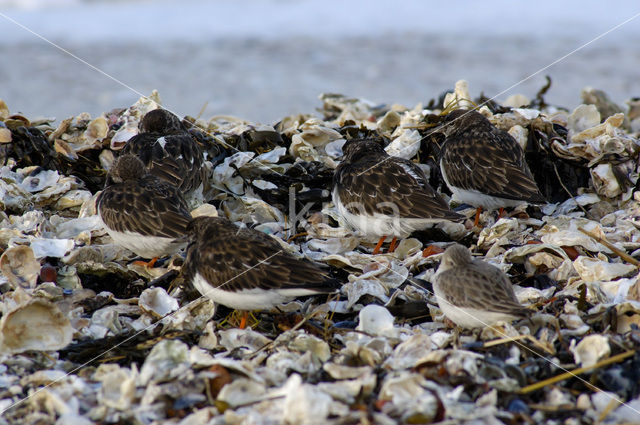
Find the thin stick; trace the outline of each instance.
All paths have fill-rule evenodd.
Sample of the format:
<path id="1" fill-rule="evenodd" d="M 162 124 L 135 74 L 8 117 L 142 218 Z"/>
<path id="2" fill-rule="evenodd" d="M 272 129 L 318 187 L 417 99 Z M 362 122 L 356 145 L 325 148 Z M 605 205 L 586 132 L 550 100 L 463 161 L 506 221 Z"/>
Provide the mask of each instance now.
<path id="1" fill-rule="evenodd" d="M 578 230 L 585 234 L 606 247 L 612 251 L 621 258 L 631 264 L 637 267 L 640 267 L 640 261 L 631 256 L 624 251 L 618 248 L 605 239 L 581 227 L 578 227 Z"/>
<path id="2" fill-rule="evenodd" d="M 590 215 L 586 209 L 581 205 L 577 202 L 574 196 L 568 189 L 564 184 L 561 177 L 560 176 L 555 163 L 553 161 L 552 163 L 556 176 L 560 185 L 581 210 L 585 213 L 585 216 L 589 218 L 591 216 Z"/>
<path id="3" fill-rule="evenodd" d="M 591 366 L 578 368 L 545 380 L 533 384 L 520 389 L 519 394 L 526 394 L 563 380 L 571 378 L 588 371 L 606 366 L 610 364 L 616 363 L 634 355 L 637 350 L 630 350 L 601 361 Z"/>

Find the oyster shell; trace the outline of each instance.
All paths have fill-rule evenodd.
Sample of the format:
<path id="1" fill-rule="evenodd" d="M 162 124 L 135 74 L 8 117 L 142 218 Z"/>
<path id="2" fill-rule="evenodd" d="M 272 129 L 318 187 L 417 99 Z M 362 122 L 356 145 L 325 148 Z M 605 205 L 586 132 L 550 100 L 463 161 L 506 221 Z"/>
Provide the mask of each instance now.
<path id="1" fill-rule="evenodd" d="M 13 354 L 28 351 L 52 351 L 59 350 L 65 347 L 71 342 L 74 331 L 67 317 L 51 302 L 38 298 L 33 298 L 16 306 L 9 311 L 5 311 L 0 322 L 0 354 Z"/>

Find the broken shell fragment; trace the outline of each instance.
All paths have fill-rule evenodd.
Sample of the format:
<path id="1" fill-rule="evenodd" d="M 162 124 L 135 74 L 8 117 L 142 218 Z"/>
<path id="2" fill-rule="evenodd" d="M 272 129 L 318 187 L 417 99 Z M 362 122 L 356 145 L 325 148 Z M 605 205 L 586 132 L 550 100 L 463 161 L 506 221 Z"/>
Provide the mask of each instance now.
<path id="1" fill-rule="evenodd" d="M 0 322 L 0 354 L 13 354 L 28 351 L 52 351 L 59 350 L 65 347 L 71 342 L 74 331 L 67 317 L 52 303 L 42 299 L 34 298 L 10 311 L 4 314 Z"/>
<path id="2" fill-rule="evenodd" d="M 18 246 L 7 249 L 0 258 L 0 269 L 15 289 L 19 287 L 28 288 L 34 288 L 40 271 L 41 265 L 35 258 L 34 252 L 30 246 Z"/>
<path id="3" fill-rule="evenodd" d="M 167 293 L 165 289 L 160 287 L 158 287 L 145 289 L 139 297 L 138 304 L 142 310 L 158 318 L 161 318 L 178 309 L 178 301 Z"/>
<path id="4" fill-rule="evenodd" d="M 595 365 L 598 361 L 610 355 L 611 350 L 608 342 L 608 338 L 602 335 L 594 334 L 582 338 L 578 344 L 575 344 L 575 340 L 572 340 L 572 351 L 574 355 L 575 361 L 581 367 L 589 367 Z"/>

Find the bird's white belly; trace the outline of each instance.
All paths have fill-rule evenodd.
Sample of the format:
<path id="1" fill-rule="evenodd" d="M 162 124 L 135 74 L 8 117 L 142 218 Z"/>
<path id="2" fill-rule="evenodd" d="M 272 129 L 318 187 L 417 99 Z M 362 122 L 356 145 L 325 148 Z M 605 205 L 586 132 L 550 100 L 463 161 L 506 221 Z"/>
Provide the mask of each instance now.
<path id="1" fill-rule="evenodd" d="M 232 309 L 247 310 L 255 310 L 270 309 L 276 305 L 281 304 L 299 296 L 313 295 L 319 292 L 303 288 L 272 289 L 268 290 L 258 288 L 246 289 L 236 292 L 228 291 L 211 285 L 200 273 L 196 273 L 192 280 L 194 287 L 204 296 L 217 303 L 222 304 Z M 224 287 L 224 283 L 219 286 Z"/>
<path id="2" fill-rule="evenodd" d="M 156 236 L 144 236 L 134 232 L 121 232 L 113 230 L 107 228 L 107 232 L 112 238 L 115 243 L 132 251 L 141 257 L 150 259 L 157 257 L 161 257 L 172 254 L 180 249 L 186 243 L 177 241 L 173 238 L 169 238 Z"/>
<path id="3" fill-rule="evenodd" d="M 441 172 L 446 184 L 452 192 L 452 200 L 458 203 L 463 203 L 471 205 L 475 207 L 481 207 L 490 210 L 507 207 L 514 207 L 526 203 L 526 201 L 509 199 L 488 195 L 476 190 L 462 189 L 451 184 L 446 173 L 441 160 L 440 165 Z"/>
<path id="4" fill-rule="evenodd" d="M 444 297 L 440 289 L 438 284 L 434 283 L 433 288 L 439 307 L 446 317 L 459 326 L 465 328 L 481 328 L 492 325 L 498 322 L 511 322 L 518 317 L 505 313 L 489 311 L 466 307 L 458 307 L 448 302 Z"/>
<path id="5" fill-rule="evenodd" d="M 332 195 L 333 201 L 338 211 L 344 218 L 350 226 L 357 230 L 366 237 L 377 238 L 384 236 L 395 236 L 401 238 L 407 238 L 412 232 L 430 227 L 439 222 L 444 221 L 440 219 L 404 218 L 397 215 L 387 215 L 378 213 L 370 214 L 366 214 L 363 205 L 359 208 L 362 214 L 355 214 L 349 211 L 343 203 L 341 202 L 337 193 L 337 188 L 334 188 Z M 359 206 L 355 205 L 356 209 Z"/>

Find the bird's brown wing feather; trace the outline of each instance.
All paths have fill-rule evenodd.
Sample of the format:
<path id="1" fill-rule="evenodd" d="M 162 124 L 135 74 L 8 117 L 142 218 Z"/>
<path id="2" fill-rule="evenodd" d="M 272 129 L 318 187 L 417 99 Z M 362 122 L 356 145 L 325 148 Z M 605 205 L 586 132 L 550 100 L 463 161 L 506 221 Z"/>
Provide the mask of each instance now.
<path id="1" fill-rule="evenodd" d="M 353 213 L 361 213 L 358 208 L 363 209 L 369 215 L 376 213 L 388 215 L 398 215 L 402 218 L 425 218 L 459 220 L 463 217 L 452 211 L 444 200 L 431 188 L 422 170 L 414 162 L 394 157 L 370 156 L 353 164 L 346 164 L 337 168 L 335 181 L 341 201 L 346 205 L 351 207 Z"/>
<path id="2" fill-rule="evenodd" d="M 454 135 L 446 140 L 443 150 L 442 159 L 449 182 L 454 186 L 462 189 L 478 191 L 492 196 L 516 200 L 522 200 L 534 203 L 544 203 L 545 199 L 539 190 L 525 160 L 524 153 L 518 144 L 508 133 L 494 128 L 489 129 L 481 128 L 477 129 L 473 128 L 463 133 Z"/>

